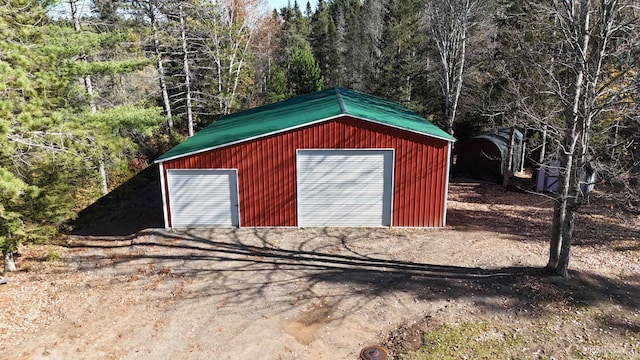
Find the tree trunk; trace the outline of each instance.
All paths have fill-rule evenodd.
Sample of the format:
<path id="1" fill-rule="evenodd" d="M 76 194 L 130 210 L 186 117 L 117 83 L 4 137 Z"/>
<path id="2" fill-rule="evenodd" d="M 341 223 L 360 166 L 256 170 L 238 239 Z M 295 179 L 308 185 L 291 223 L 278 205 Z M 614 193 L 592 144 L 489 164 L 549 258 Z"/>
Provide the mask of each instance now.
<path id="1" fill-rule="evenodd" d="M 167 118 L 168 132 L 171 133 L 174 126 L 172 116 L 171 106 L 166 84 L 163 65 L 159 52 L 157 50 L 157 69 L 159 76 L 159 82 L 162 94 L 163 101 L 165 112 Z"/>
<path id="2" fill-rule="evenodd" d="M 470 19 L 472 8 L 478 3 L 465 0 L 459 3 L 450 1 L 433 2 L 430 13 L 431 32 L 437 46 L 442 69 L 442 87 L 444 102 L 444 116 L 446 131 L 451 135 L 455 134 L 453 130 L 460 96 L 464 81 L 464 77 L 466 57 L 466 47 L 471 24 Z"/>
<path id="3" fill-rule="evenodd" d="M 459 55 L 457 60 L 458 71 L 456 76 L 455 91 L 452 103 L 451 116 L 451 128 L 455 120 L 460 96 L 463 85 L 465 67 L 466 57 L 466 46 L 468 33 L 469 23 L 470 1 L 465 0 L 462 17 L 461 32 Z M 451 135 L 453 135 L 453 131 L 452 129 Z"/>
<path id="4" fill-rule="evenodd" d="M 637 186 L 640 182 L 638 178 L 640 173 L 640 161 L 636 161 L 632 167 L 630 175 L 630 179 L 629 181 L 630 185 L 635 186 Z M 640 159 L 640 140 L 635 140 L 634 143 L 634 148 L 636 149 L 634 154 L 634 158 L 636 159 Z"/>
<path id="5" fill-rule="evenodd" d="M 575 171 L 575 157 L 576 145 L 579 136 L 576 128 L 577 118 L 577 112 L 572 112 L 568 117 L 566 121 L 565 138 L 564 150 L 561 154 L 560 174 L 558 193 L 554 210 L 554 217 L 552 233 L 550 241 L 550 253 L 547 268 L 559 275 L 566 276 L 566 270 L 560 267 L 568 265 L 568 258 L 563 261 L 562 256 L 568 256 L 571 237 L 573 227 L 573 213 L 575 210 L 575 194 L 571 191 L 574 186 L 571 182 L 576 182 L 576 178 L 573 175 Z M 577 99 L 580 95 L 580 90 L 576 90 L 575 95 Z M 581 83 L 579 74 L 577 84 Z"/>
<path id="6" fill-rule="evenodd" d="M 542 141 L 540 154 L 539 159 L 539 165 L 543 165 L 545 163 L 546 149 L 546 143 L 547 137 L 548 125 L 545 125 L 543 129 L 542 136 Z"/>
<path id="7" fill-rule="evenodd" d="M 251 42 L 252 42 L 253 33 L 251 30 L 246 38 L 246 42 L 241 54 L 237 68 L 235 71 L 233 85 L 230 97 L 228 104 L 225 109 L 224 114 L 225 115 L 229 114 L 231 110 L 231 107 L 234 103 L 236 98 L 244 63 L 247 56 L 249 52 Z"/>
<path id="8" fill-rule="evenodd" d="M 101 157 L 100 161 L 99 162 L 99 172 L 101 180 L 101 190 L 103 195 L 107 195 L 109 193 L 108 186 L 108 180 L 106 171 L 106 167 L 104 157 Z"/>
<path id="9" fill-rule="evenodd" d="M 615 121 L 613 127 L 614 125 L 614 131 L 612 135 L 610 137 L 610 157 L 614 160 L 616 155 L 615 152 L 618 140 L 619 128 L 619 121 Z"/>
<path id="10" fill-rule="evenodd" d="M 590 41 L 589 31 L 590 17 L 589 11 L 590 1 L 587 0 L 582 6 L 587 7 L 580 10 L 582 42 L 578 46 L 582 51 L 576 52 L 573 59 L 575 66 L 574 81 L 571 87 L 571 101 L 567 105 L 565 112 L 565 129 L 563 137 L 563 146 L 561 154 L 559 192 L 556 199 L 556 206 L 554 210 L 554 220 L 550 245 L 550 254 L 547 268 L 558 275 L 566 277 L 569 258 L 569 251 L 573 228 L 574 215 L 577 204 L 577 196 L 579 189 L 578 179 L 575 175 L 577 171 L 576 157 L 579 143 L 583 138 L 582 133 L 584 129 L 582 118 L 584 114 L 580 114 L 580 106 L 584 96 L 583 88 L 587 63 L 586 54 Z M 571 13 L 569 17 L 576 18 L 576 13 Z M 570 11 L 579 11 L 572 7 Z"/>
<path id="11" fill-rule="evenodd" d="M 14 253 L 13 251 L 9 251 L 3 250 L 4 262 L 4 271 L 7 272 L 13 272 L 17 271 L 15 264 L 14 257 Z"/>
<path id="12" fill-rule="evenodd" d="M 560 248 L 560 252 L 558 262 L 555 271 L 556 274 L 566 278 L 568 275 L 568 269 L 570 254 L 570 250 L 572 239 L 575 216 L 575 212 L 577 208 L 577 200 L 575 196 L 574 195 L 568 202 L 566 208 L 566 214 L 562 230 L 562 240 Z"/>
<path id="13" fill-rule="evenodd" d="M 158 38 L 158 33 L 154 9 L 151 2 L 149 2 L 148 14 L 152 28 L 153 35 L 153 43 L 156 60 L 156 69 L 158 73 L 160 87 L 162 95 L 164 108 L 167 119 L 168 131 L 170 135 L 173 130 L 173 123 L 171 106 L 166 83 L 165 78 L 165 73 L 162 59 L 162 55 L 160 52 L 160 44 Z"/>
<path id="14" fill-rule="evenodd" d="M 89 98 L 90 110 L 91 108 L 91 113 L 96 113 L 97 111 L 97 106 L 95 102 L 93 89 L 91 77 L 90 75 L 85 75 L 84 78 L 85 89 L 86 89 Z M 83 55 L 84 60 L 86 63 L 86 56 Z"/>
<path id="15" fill-rule="evenodd" d="M 191 96 L 190 75 L 188 54 L 188 50 L 186 37 L 186 33 L 183 9 L 182 4 L 179 7 L 180 14 L 181 38 L 182 42 L 183 58 L 183 69 L 185 77 L 186 105 L 188 124 L 188 131 L 189 137 L 194 136 L 194 125 L 192 109 Z"/>
<path id="16" fill-rule="evenodd" d="M 454 120 L 454 116 L 452 112 L 452 108 L 450 94 L 450 88 L 448 82 L 448 76 L 445 76 L 445 80 L 446 85 L 444 88 L 444 107 L 445 127 L 445 131 L 452 136 L 454 135 L 454 130 L 453 126 Z"/>
<path id="17" fill-rule="evenodd" d="M 552 232 L 550 240 L 549 259 L 546 267 L 549 272 L 555 272 L 559 262 L 562 240 L 562 230 L 566 213 L 565 203 L 557 199 L 554 205 L 554 211 L 552 227 Z"/>
<path id="18" fill-rule="evenodd" d="M 546 268 L 552 272 L 556 272 L 560 261 L 561 251 L 564 241 L 563 237 L 565 234 L 564 227 L 566 223 L 568 199 L 569 195 L 573 159 L 573 155 L 569 153 L 562 153 L 560 161 L 558 194 L 555 201 L 552 232 L 550 243 L 550 247 L 549 260 Z"/>
<path id="19" fill-rule="evenodd" d="M 89 102 L 92 114 L 97 112 L 97 107 L 95 103 L 94 94 L 92 84 L 91 76 L 86 74 L 83 78 L 84 86 L 89 98 Z M 77 5 L 77 0 L 69 0 L 71 11 L 72 18 L 74 25 L 74 29 L 76 33 L 80 33 L 81 31 L 80 16 L 78 12 Z M 87 59 L 86 54 L 81 54 L 82 61 L 86 63 Z"/>
<path id="20" fill-rule="evenodd" d="M 525 129 L 523 134 L 522 141 L 520 149 L 521 152 L 519 160 L 520 160 L 520 165 L 518 169 L 519 172 L 522 173 L 524 172 L 524 168 L 526 156 L 527 146 L 526 147 L 527 141 L 526 142 L 527 136 L 527 129 Z"/>
<path id="21" fill-rule="evenodd" d="M 503 187 L 506 189 L 509 183 L 511 177 L 513 173 L 513 161 L 515 142 L 515 127 L 511 126 L 510 130 L 509 145 L 507 153 L 507 165 L 503 172 Z"/>
<path id="22" fill-rule="evenodd" d="M 84 85 L 88 96 L 91 113 L 97 113 L 97 106 L 95 102 L 91 76 L 86 74 L 83 78 Z M 80 16 L 77 9 L 77 0 L 69 0 L 74 27 L 76 34 L 81 32 Z M 102 157 L 98 165 L 99 169 L 99 173 L 101 182 L 101 190 L 103 195 L 108 194 L 107 178 L 106 173 L 105 164 Z M 86 54 L 82 54 L 81 57 L 82 61 L 86 63 L 87 59 Z"/>

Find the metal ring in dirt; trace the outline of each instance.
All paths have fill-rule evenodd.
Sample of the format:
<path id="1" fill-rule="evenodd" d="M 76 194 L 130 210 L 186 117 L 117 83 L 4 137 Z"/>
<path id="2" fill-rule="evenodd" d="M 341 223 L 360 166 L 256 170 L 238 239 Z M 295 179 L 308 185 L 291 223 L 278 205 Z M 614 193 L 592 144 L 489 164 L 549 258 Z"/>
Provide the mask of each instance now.
<path id="1" fill-rule="evenodd" d="M 363 348 L 360 353 L 360 358 L 363 360 L 385 360 L 388 358 L 388 354 L 386 350 L 383 348 L 379 346 L 369 346 L 364 348 Z"/>

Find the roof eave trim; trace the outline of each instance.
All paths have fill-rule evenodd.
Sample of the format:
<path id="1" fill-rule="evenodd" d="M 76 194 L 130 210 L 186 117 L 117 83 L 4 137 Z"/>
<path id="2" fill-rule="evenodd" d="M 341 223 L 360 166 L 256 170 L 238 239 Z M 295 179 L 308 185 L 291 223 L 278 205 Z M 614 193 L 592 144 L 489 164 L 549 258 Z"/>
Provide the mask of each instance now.
<path id="1" fill-rule="evenodd" d="M 437 135 L 429 134 L 415 130 L 410 129 L 386 123 L 381 121 L 348 114 L 348 116 L 355 118 L 360 120 L 367 121 L 378 124 L 414 133 L 421 135 L 426 136 L 445 141 L 452 143 L 458 141 L 454 139 L 450 139 Z"/>
<path id="2" fill-rule="evenodd" d="M 311 125 L 313 125 L 345 116 L 346 115 L 341 113 L 332 116 L 309 122 L 299 125 L 266 133 L 251 137 L 222 144 L 198 150 L 182 154 L 176 155 L 168 158 L 156 160 L 155 159 L 154 163 L 160 163 L 188 156 L 195 155 L 200 153 L 217 149 L 237 144 L 242 143 L 277 134 L 297 129 Z"/>
<path id="3" fill-rule="evenodd" d="M 457 140 L 449 139 L 439 136 L 397 126 L 383 122 L 346 113 L 342 113 L 333 116 L 291 127 L 243 139 L 206 148 L 178 155 L 163 159 L 155 160 L 154 163 L 162 163 L 180 158 L 198 154 L 209 151 L 237 144 L 242 143 L 277 134 L 324 122 L 336 119 L 341 117 L 348 116 L 355 119 L 366 121 L 393 128 L 418 134 L 453 143 Z"/>

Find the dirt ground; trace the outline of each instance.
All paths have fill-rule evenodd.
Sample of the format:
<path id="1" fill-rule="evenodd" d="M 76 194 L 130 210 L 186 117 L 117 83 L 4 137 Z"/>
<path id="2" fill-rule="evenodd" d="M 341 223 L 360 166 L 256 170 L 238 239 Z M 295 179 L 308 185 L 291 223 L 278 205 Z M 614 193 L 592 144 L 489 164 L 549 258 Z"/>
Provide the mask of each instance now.
<path id="1" fill-rule="evenodd" d="M 410 229 L 390 228 L 368 229 L 213 229 L 186 231 L 145 230 L 130 236 L 71 236 L 56 245 L 33 245 L 21 247 L 17 273 L 3 274 L 8 283 L 0 286 L 0 303 L 4 312 L 0 324 L 0 358 L 14 359 L 357 359 L 361 348 L 374 344 L 385 346 L 392 355 L 419 347 L 423 331 L 445 324 L 479 322 L 500 323 L 524 335 L 527 345 L 508 357 L 533 359 L 544 358 L 600 358 L 599 354 L 611 354 L 625 358 L 640 358 L 640 223 L 637 217 L 621 214 L 602 202 L 585 207 L 578 220 L 569 281 L 540 275 L 547 258 L 551 203 L 544 196 L 503 191 L 496 185 L 452 183 L 449 200 L 448 227 L 441 229 Z M 551 341 L 529 324 L 543 320 L 553 334 Z"/>

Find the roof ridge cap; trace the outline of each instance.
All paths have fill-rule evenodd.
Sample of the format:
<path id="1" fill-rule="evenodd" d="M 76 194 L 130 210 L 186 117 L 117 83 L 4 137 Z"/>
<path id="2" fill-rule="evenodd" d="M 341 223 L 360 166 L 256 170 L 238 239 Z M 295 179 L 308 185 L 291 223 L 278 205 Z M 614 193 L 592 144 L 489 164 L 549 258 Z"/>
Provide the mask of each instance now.
<path id="1" fill-rule="evenodd" d="M 339 88 L 337 87 L 336 86 L 335 91 L 338 103 L 342 113 L 345 114 L 349 114 L 349 112 L 346 107 L 343 100 L 342 95 Z"/>

